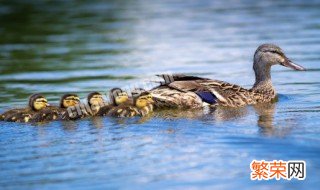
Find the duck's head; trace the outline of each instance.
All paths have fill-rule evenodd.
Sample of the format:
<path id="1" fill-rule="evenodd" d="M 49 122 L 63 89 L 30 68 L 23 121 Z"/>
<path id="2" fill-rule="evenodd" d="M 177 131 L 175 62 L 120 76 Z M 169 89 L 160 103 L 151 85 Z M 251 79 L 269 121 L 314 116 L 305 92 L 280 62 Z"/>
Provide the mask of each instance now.
<path id="1" fill-rule="evenodd" d="M 111 102 L 112 102 L 112 104 L 116 106 L 121 104 L 127 101 L 129 98 L 128 94 L 125 92 L 121 90 L 123 89 L 118 88 L 114 88 L 112 89 L 111 89 L 109 94 Z"/>
<path id="2" fill-rule="evenodd" d="M 30 96 L 29 101 L 29 106 L 32 110 L 37 111 L 38 111 L 48 106 L 49 106 L 47 99 L 42 95 L 40 94 L 34 94 Z"/>
<path id="3" fill-rule="evenodd" d="M 149 104 L 150 104 L 154 103 L 152 95 L 148 92 L 142 92 L 135 100 L 135 106 L 139 108 L 142 108 L 148 105 Z"/>
<path id="4" fill-rule="evenodd" d="M 78 95 L 74 94 L 66 94 L 62 96 L 60 100 L 60 107 L 63 108 L 67 108 L 73 106 L 74 106 L 80 103 L 80 97 L 79 99 Z"/>
<path id="5" fill-rule="evenodd" d="M 254 55 L 254 63 L 253 67 L 257 75 L 257 72 L 266 72 L 270 71 L 271 66 L 276 65 L 280 65 L 291 68 L 292 69 L 300 71 L 305 71 L 306 69 L 298 64 L 294 63 L 288 58 L 286 56 L 282 49 L 278 46 L 273 44 L 263 44 L 258 47 Z"/>
<path id="6" fill-rule="evenodd" d="M 90 93 L 87 97 L 88 104 L 91 108 L 93 106 L 97 107 L 101 107 L 99 106 L 103 105 L 104 101 L 102 94 L 98 92 L 94 92 Z"/>

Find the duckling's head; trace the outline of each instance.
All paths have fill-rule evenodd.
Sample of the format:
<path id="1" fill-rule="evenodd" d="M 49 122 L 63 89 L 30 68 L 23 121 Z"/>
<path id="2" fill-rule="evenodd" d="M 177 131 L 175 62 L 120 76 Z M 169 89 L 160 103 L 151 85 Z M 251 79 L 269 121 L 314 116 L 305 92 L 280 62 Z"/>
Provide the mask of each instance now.
<path id="1" fill-rule="evenodd" d="M 87 96 L 88 105 L 91 107 L 94 106 L 101 106 L 104 102 L 104 100 L 102 94 L 98 92 L 93 92 L 91 93 Z"/>
<path id="2" fill-rule="evenodd" d="M 149 104 L 150 104 L 154 103 L 152 95 L 148 92 L 142 92 L 135 100 L 135 106 L 139 107 L 137 108 L 142 108 L 148 105 Z"/>
<path id="3" fill-rule="evenodd" d="M 30 96 L 29 101 L 29 106 L 32 110 L 37 111 L 38 111 L 48 106 L 49 106 L 47 99 L 42 95 L 40 94 L 34 94 Z"/>
<path id="4" fill-rule="evenodd" d="M 113 105 L 119 105 L 127 101 L 129 98 L 127 93 L 123 91 L 119 88 L 114 88 L 112 89 L 111 90 L 109 96 L 110 96 L 110 100 L 111 100 Z"/>
<path id="5" fill-rule="evenodd" d="M 73 106 L 74 106 L 80 103 L 80 97 L 79 99 L 78 95 L 74 94 L 66 94 L 62 96 L 60 102 L 60 107 L 63 108 L 67 108 Z"/>
<path id="6" fill-rule="evenodd" d="M 139 97 L 142 93 L 146 92 L 146 90 L 142 88 L 134 88 L 131 92 L 133 98 L 135 98 Z"/>

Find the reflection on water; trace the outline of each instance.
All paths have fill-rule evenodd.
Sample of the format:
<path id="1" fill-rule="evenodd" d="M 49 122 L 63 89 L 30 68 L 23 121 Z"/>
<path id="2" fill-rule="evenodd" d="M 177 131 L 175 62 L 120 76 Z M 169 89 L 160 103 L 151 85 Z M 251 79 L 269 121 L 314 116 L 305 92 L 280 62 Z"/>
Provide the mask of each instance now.
<path id="1" fill-rule="evenodd" d="M 272 103 L 273 104 L 269 104 L 255 105 L 254 107 L 256 111 L 258 114 L 258 118 L 257 125 L 261 128 L 262 134 L 269 135 L 271 136 L 274 135 L 274 130 L 275 126 L 273 125 L 274 117 L 275 112 L 276 104 Z"/>
<path id="2" fill-rule="evenodd" d="M 256 1 L 250 0 L 204 1 L 122 1 L 27 1 L 11 0 L 0 2 L 0 112 L 11 107 L 23 106 L 31 93 L 40 92 L 47 96 L 50 102 L 57 102 L 63 93 L 76 91 L 83 99 L 91 90 L 103 92 L 115 86 L 122 87 L 163 72 L 184 73 L 223 80 L 250 88 L 254 81 L 252 69 L 252 56 L 257 46 L 266 42 L 279 44 L 292 60 L 308 68 L 308 72 L 295 72 L 286 68 L 274 67 L 272 73 L 273 84 L 280 94 L 278 102 L 235 109 L 223 108 L 196 110 L 163 110 L 145 118 L 90 118 L 79 121 L 46 123 L 34 125 L 28 124 L 1 123 L 0 142 L 0 186 L 9 189 L 67 189 L 71 187 L 82 189 L 129 189 L 136 188 L 161 189 L 165 188 L 180 189 L 188 188 L 203 189 L 311 189 L 319 184 L 320 167 L 318 168 L 320 149 L 319 91 L 320 11 L 320 1 Z M 249 164 L 253 159 L 276 160 L 295 160 L 302 159 L 307 162 L 307 181 L 274 181 L 250 182 L 249 177 Z"/>

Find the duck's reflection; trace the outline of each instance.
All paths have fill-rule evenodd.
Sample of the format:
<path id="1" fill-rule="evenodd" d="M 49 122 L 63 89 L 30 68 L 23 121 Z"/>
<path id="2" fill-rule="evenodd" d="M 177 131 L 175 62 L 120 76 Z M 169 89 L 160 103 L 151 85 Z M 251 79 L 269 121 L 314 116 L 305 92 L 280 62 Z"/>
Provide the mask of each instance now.
<path id="1" fill-rule="evenodd" d="M 252 125 L 252 117 L 256 118 L 256 125 L 259 129 L 259 134 L 263 136 L 278 136 L 282 137 L 288 135 L 290 132 L 291 126 L 280 126 L 275 123 L 275 114 L 276 110 L 277 102 L 273 102 L 269 103 L 258 104 L 253 106 L 249 106 L 237 108 L 218 107 L 214 109 L 202 110 L 164 110 L 156 112 L 154 115 L 158 117 L 175 119 L 173 118 L 181 118 L 196 119 L 208 121 L 218 122 L 218 123 L 230 121 L 235 122 L 242 125 Z"/>
<path id="2" fill-rule="evenodd" d="M 270 129 L 274 128 L 273 124 L 275 111 L 276 105 L 275 103 L 264 103 L 266 104 L 261 104 L 255 105 L 253 106 L 258 116 L 257 124 L 260 128 L 265 129 Z"/>
<path id="3" fill-rule="evenodd" d="M 64 130 L 69 131 L 76 131 L 78 127 L 77 123 L 74 121 L 62 121 L 61 124 Z"/>
<path id="4" fill-rule="evenodd" d="M 215 119 L 215 121 L 226 121 L 237 120 L 241 118 L 243 118 L 248 115 L 248 108 L 246 107 L 236 108 L 218 107 L 212 112 L 213 117 L 214 115 L 213 119 Z"/>
<path id="5" fill-rule="evenodd" d="M 253 106 L 258 116 L 257 125 L 260 129 L 260 134 L 264 136 L 274 136 L 283 137 L 287 135 L 291 132 L 292 126 L 291 128 L 290 124 L 285 124 L 288 126 L 282 126 L 276 123 L 275 120 L 275 115 L 277 103 L 267 103 L 263 104 L 260 104 Z"/>
<path id="6" fill-rule="evenodd" d="M 94 126 L 96 128 L 103 128 L 104 126 L 103 118 L 101 117 L 94 117 L 90 120 L 88 121 L 91 121 L 92 126 Z"/>

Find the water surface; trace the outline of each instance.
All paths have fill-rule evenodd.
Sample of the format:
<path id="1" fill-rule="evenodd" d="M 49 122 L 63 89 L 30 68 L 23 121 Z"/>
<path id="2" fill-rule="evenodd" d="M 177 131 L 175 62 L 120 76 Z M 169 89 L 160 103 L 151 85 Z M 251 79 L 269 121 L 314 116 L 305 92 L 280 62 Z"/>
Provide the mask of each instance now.
<path id="1" fill-rule="evenodd" d="M 254 82 L 252 59 L 255 49 L 262 43 L 275 43 L 282 47 L 292 60 L 308 68 L 308 72 L 297 72 L 278 66 L 274 67 L 272 73 L 273 82 L 279 94 L 279 102 L 254 107 L 250 106 L 239 109 L 218 109 L 210 113 L 199 111 L 174 111 L 157 113 L 147 118 L 118 119 L 114 118 L 90 118 L 73 122 L 56 122 L 34 125 L 1 122 L 0 143 L 0 186 L 4 189 L 51 189 L 55 188 L 136 189 L 144 188 L 151 189 L 254 189 L 313 189 L 320 184 L 320 139 L 319 102 L 320 72 L 319 62 L 320 40 L 320 1 L 272 1 L 266 2 L 249 0 L 209 1 L 101 1 L 97 0 L 83 1 L 22 1 L 14 0 L 0 2 L 0 111 L 25 105 L 26 99 L 31 93 L 44 93 L 51 102 L 56 102 L 63 93 L 76 92 L 83 98 L 92 90 L 104 92 L 115 86 L 125 87 L 131 84 L 137 84 L 157 73 L 168 72 L 184 73 L 223 80 L 250 88 Z M 253 159 L 262 160 L 305 160 L 307 164 L 307 177 L 305 181 L 250 181 L 250 163 Z"/>

